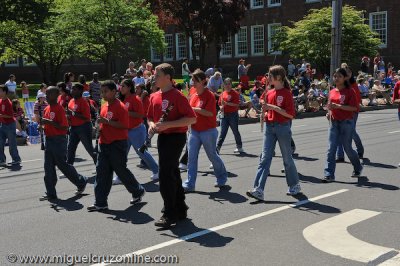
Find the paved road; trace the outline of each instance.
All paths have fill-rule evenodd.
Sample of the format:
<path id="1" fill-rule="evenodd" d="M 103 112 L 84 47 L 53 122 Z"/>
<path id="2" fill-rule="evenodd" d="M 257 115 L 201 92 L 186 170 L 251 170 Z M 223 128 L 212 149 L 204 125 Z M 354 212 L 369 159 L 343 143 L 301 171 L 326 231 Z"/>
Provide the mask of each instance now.
<path id="1" fill-rule="evenodd" d="M 171 230 L 157 231 L 153 224 L 160 216 L 161 200 L 157 183 L 150 182 L 150 172 L 136 167 L 138 160 L 136 155 L 130 153 L 129 166 L 148 191 L 143 203 L 136 206 L 129 206 L 130 196 L 123 186 L 114 186 L 109 197 L 109 206 L 111 210 L 106 213 L 88 213 L 85 208 L 94 202 L 93 186 L 89 186 L 84 196 L 79 198 L 72 197 L 75 187 L 64 178 L 57 183 L 58 196 L 62 199 L 53 204 L 37 200 L 44 192 L 43 175 L 43 155 L 38 146 L 19 147 L 24 162 L 21 169 L 4 169 L 0 171 L 0 265 L 11 265 L 6 259 L 6 254 L 13 253 L 19 255 L 71 255 L 108 254 L 121 255 L 133 253 L 152 255 L 178 255 L 180 265 L 365 265 L 368 261 L 372 266 L 384 262 L 388 265 L 400 265 L 398 251 L 400 247 L 400 217 L 399 168 L 400 126 L 395 109 L 361 113 L 359 119 L 358 129 L 365 146 L 364 177 L 358 180 L 349 178 L 353 169 L 349 163 L 337 165 L 337 182 L 329 184 L 319 183 L 323 173 L 327 143 L 327 121 L 321 117 L 295 120 L 292 126 L 298 154 L 296 164 L 300 174 L 304 196 L 297 199 L 286 195 L 286 182 L 280 171 L 282 164 L 279 148 L 272 164 L 271 174 L 266 187 L 266 203 L 258 203 L 246 197 L 244 192 L 252 186 L 262 142 L 259 124 L 243 125 L 240 129 L 247 154 L 242 156 L 234 155 L 234 140 L 230 132 L 220 153 L 230 173 L 229 188 L 221 191 L 213 187 L 214 177 L 208 168 L 209 162 L 202 150 L 198 167 L 201 172 L 197 182 L 196 193 L 187 194 L 190 219 Z M 76 167 L 80 173 L 90 176 L 94 166 L 80 145 Z"/>

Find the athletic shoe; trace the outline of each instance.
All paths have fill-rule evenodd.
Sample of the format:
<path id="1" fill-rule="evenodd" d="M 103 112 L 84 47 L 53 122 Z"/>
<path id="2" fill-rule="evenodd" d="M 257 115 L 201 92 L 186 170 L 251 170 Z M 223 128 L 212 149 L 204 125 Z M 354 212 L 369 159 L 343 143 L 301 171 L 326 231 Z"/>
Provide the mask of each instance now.
<path id="1" fill-rule="evenodd" d="M 16 160 L 18 161 L 11 161 L 7 164 L 12 165 L 19 165 L 21 162 L 21 160 Z"/>
<path id="2" fill-rule="evenodd" d="M 144 164 L 141 163 L 137 165 L 136 166 L 142 169 L 147 169 L 147 166 Z"/>
<path id="3" fill-rule="evenodd" d="M 252 189 L 247 191 L 246 194 L 248 196 L 255 199 L 262 201 L 264 201 L 264 192 L 256 188 L 254 188 Z"/>
<path id="4" fill-rule="evenodd" d="M 345 162 L 345 159 L 343 158 L 338 158 L 337 157 L 336 162 L 339 163 Z"/>
<path id="5" fill-rule="evenodd" d="M 155 226 L 160 227 L 166 229 L 167 229 L 171 227 L 176 225 L 176 221 L 175 219 L 171 219 L 167 217 L 163 216 L 159 219 L 159 220 L 155 222 Z"/>
<path id="6" fill-rule="evenodd" d="M 182 186 L 185 193 L 188 193 L 196 191 L 195 190 L 194 188 L 190 188 L 186 186 Z"/>
<path id="7" fill-rule="evenodd" d="M 85 190 L 87 185 L 87 181 L 82 187 L 78 187 L 76 191 L 75 190 L 75 195 L 81 195 Z"/>
<path id="8" fill-rule="evenodd" d="M 159 173 L 155 173 L 157 174 L 152 174 L 151 176 L 151 180 L 154 181 L 158 181 L 159 179 Z"/>
<path id="9" fill-rule="evenodd" d="M 144 188 L 143 187 L 143 191 L 141 195 L 135 198 L 134 196 L 130 202 L 130 204 L 136 204 L 141 202 L 143 197 L 144 196 L 146 192 Z"/>
<path id="10" fill-rule="evenodd" d="M 359 159 L 363 159 L 363 153 L 358 153 Z"/>
<path id="11" fill-rule="evenodd" d="M 293 196 L 297 195 L 301 193 L 301 187 L 299 183 L 290 187 L 289 188 L 286 194 L 289 195 Z"/>
<path id="12" fill-rule="evenodd" d="M 213 164 L 210 164 L 209 169 L 214 169 Z M 399 165 L 400 167 L 400 164 Z"/>
<path id="13" fill-rule="evenodd" d="M 285 173 L 285 169 L 283 169 L 285 168 L 281 169 L 281 173 Z"/>
<path id="14" fill-rule="evenodd" d="M 53 196 L 45 194 L 45 195 L 42 196 L 38 199 L 41 201 L 47 201 L 45 200 L 49 201 L 53 200 L 57 200 L 58 198 L 57 196 Z"/>
<path id="15" fill-rule="evenodd" d="M 187 170 L 188 168 L 186 164 L 180 163 L 179 165 L 179 169 L 182 170 Z"/>
<path id="16" fill-rule="evenodd" d="M 330 183 L 334 181 L 335 179 L 329 176 L 325 176 L 321 181 L 324 183 Z"/>
<path id="17" fill-rule="evenodd" d="M 360 178 L 361 176 L 361 174 L 363 169 L 362 167 L 360 171 L 353 171 L 352 175 L 351 176 L 351 177 L 356 178 Z"/>
<path id="18" fill-rule="evenodd" d="M 60 179 L 63 179 L 67 177 L 63 174 L 61 174 L 57 177 Z"/>
<path id="19" fill-rule="evenodd" d="M 8 165 L 7 164 L 6 162 L 0 162 L 0 166 L 4 167 Z"/>
<path id="20" fill-rule="evenodd" d="M 108 210 L 108 206 L 102 206 L 92 205 L 88 207 L 87 206 L 87 210 L 90 212 L 99 211 L 99 212 L 103 211 Z"/>
<path id="21" fill-rule="evenodd" d="M 236 148 L 234 151 L 234 153 L 244 153 L 244 152 L 243 148 Z"/>
<path id="22" fill-rule="evenodd" d="M 217 182 L 215 182 L 214 185 L 214 187 L 218 188 L 222 188 L 225 187 L 226 184 L 220 184 Z"/>
<path id="23" fill-rule="evenodd" d="M 113 185 L 117 185 L 122 184 L 122 182 L 119 178 L 118 176 L 114 176 L 113 179 L 112 183 Z"/>

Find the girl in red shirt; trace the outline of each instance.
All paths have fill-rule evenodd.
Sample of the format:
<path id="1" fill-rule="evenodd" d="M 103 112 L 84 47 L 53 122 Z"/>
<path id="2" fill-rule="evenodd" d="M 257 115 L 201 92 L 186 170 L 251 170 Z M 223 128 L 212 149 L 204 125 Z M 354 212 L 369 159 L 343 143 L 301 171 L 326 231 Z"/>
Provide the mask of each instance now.
<path id="1" fill-rule="evenodd" d="M 196 91 L 191 96 L 190 101 L 190 105 L 197 115 L 197 120 L 195 124 L 192 124 L 188 140 L 188 160 L 189 164 L 187 180 L 183 184 L 184 192 L 194 191 L 197 176 L 198 158 L 200 148 L 203 146 L 208 157 L 212 163 L 215 175 L 217 179 L 214 187 L 222 187 L 226 184 L 227 178 L 227 172 L 222 160 L 216 151 L 216 142 L 218 134 L 216 127 L 216 101 L 213 93 L 206 88 L 207 82 L 205 73 L 198 69 L 193 72 L 192 79 Z"/>
<path id="2" fill-rule="evenodd" d="M 295 115 L 295 109 L 288 79 L 284 67 L 277 65 L 270 68 L 268 77 L 272 89 L 266 91 L 265 102 L 263 105 L 263 111 L 266 111 L 264 118 L 265 123 L 263 151 L 260 160 L 255 178 L 253 189 L 247 191 L 247 195 L 258 200 L 264 200 L 264 189 L 267 178 L 270 173 L 270 168 L 276 144 L 277 141 L 280 147 L 284 163 L 286 179 L 288 186 L 287 195 L 298 195 L 301 191 L 298 174 L 294 161 L 292 157 L 291 138 L 292 134 L 291 129 L 291 121 Z"/>
<path id="3" fill-rule="evenodd" d="M 323 182 L 331 182 L 335 180 L 335 171 L 336 165 L 335 154 L 339 143 L 342 143 L 344 149 L 354 168 L 352 177 L 360 177 L 362 169 L 359 158 L 356 151 L 352 147 L 352 140 L 354 129 L 354 114 L 357 110 L 358 101 L 354 91 L 350 87 L 350 85 L 346 79 L 348 75 L 346 69 L 340 68 L 334 72 L 333 79 L 336 87 L 329 92 L 329 98 L 327 107 L 328 111 L 327 118 L 330 120 L 328 154 L 324 174 Z"/>
<path id="4" fill-rule="evenodd" d="M 224 81 L 224 90 L 221 94 L 219 98 L 219 104 L 222 116 L 220 118 L 221 127 L 221 131 L 218 140 L 217 147 L 217 151 L 219 152 L 224 141 L 229 128 L 230 127 L 234 135 L 237 148 L 234 151 L 234 153 L 243 153 L 242 142 L 238 127 L 239 118 L 238 113 L 240 99 L 239 95 L 236 91 L 232 89 L 232 82 L 230 78 L 226 78 Z"/>

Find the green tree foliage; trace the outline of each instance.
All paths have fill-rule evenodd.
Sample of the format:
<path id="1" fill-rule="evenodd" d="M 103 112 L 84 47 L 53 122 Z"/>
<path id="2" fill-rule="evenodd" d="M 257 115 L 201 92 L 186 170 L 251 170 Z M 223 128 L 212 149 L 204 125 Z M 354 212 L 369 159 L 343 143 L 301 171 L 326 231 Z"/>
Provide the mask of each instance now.
<path id="1" fill-rule="evenodd" d="M 64 9 L 63 19 L 69 24 L 70 31 L 69 34 L 73 35 L 77 38 L 76 47 L 80 56 L 89 59 L 103 61 L 106 67 L 106 74 L 110 77 L 112 59 L 118 57 L 128 57 L 135 60 L 150 54 L 150 46 L 159 51 L 163 50 L 165 46 L 164 39 L 164 33 L 158 26 L 157 21 L 157 17 L 152 14 L 148 6 L 144 5 L 142 0 L 73 0 L 63 1 Z"/>
<path id="2" fill-rule="evenodd" d="M 322 71 L 329 72 L 331 49 L 331 36 L 332 10 L 331 6 L 326 8 L 310 10 L 309 14 L 299 21 L 294 23 L 292 27 L 283 27 L 280 33 L 276 34 L 275 39 L 277 45 L 276 50 L 280 50 L 296 59 L 306 58 L 314 64 Z M 379 47 L 380 41 L 375 33 L 370 30 L 369 26 L 365 24 L 365 20 L 362 15 L 362 11 L 358 11 L 353 7 L 343 6 L 342 33 L 342 61 L 352 64 L 359 62 L 360 58 L 365 55 L 374 56 Z"/>
<path id="3" fill-rule="evenodd" d="M 52 1 L 46 0 L 1 0 L 0 9 L 0 21 L 14 21 L 21 24 L 34 23 L 43 23 L 49 14 L 50 6 Z"/>

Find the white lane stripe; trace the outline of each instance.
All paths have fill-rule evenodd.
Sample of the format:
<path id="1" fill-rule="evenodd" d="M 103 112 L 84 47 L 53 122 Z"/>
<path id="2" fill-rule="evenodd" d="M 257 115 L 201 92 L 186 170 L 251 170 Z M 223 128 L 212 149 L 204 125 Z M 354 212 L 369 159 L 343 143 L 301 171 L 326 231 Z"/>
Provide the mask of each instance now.
<path id="1" fill-rule="evenodd" d="M 389 133 L 387 134 L 399 133 L 400 131 L 399 129 L 398 131 L 387 132 Z"/>
<path id="2" fill-rule="evenodd" d="M 31 160 L 27 160 L 20 162 L 22 163 L 31 162 L 40 161 L 44 159 L 33 159 Z"/>
<path id="3" fill-rule="evenodd" d="M 324 252 L 347 259 L 360 262 L 367 263 L 371 262 L 380 257 L 390 252 L 397 252 L 393 249 L 372 244 L 358 239 L 349 234 L 347 228 L 350 226 L 379 215 L 380 212 L 358 209 L 353 210 L 316 223 L 304 229 L 303 234 L 306 240 L 314 247 Z"/>
<path id="4" fill-rule="evenodd" d="M 134 255 L 141 255 L 147 253 L 169 246 L 177 244 L 181 242 L 187 241 L 197 237 L 205 235 L 214 232 L 237 225 L 279 212 L 292 208 L 294 208 L 302 205 L 339 194 L 343 193 L 348 191 L 348 189 L 343 189 L 328 193 L 309 199 L 300 201 L 293 204 L 283 206 L 267 211 L 257 214 L 240 219 L 224 224 L 208 229 L 203 230 L 198 232 L 181 237 L 180 238 L 168 241 L 146 248 L 129 253 L 124 255 L 124 257 L 131 257 Z M 101 263 L 97 264 L 93 264 L 92 266 L 99 265 L 109 265 L 112 263 Z"/>
<path id="5" fill-rule="evenodd" d="M 308 126 L 306 125 L 297 125 L 295 126 L 291 126 L 294 128 Z"/>

